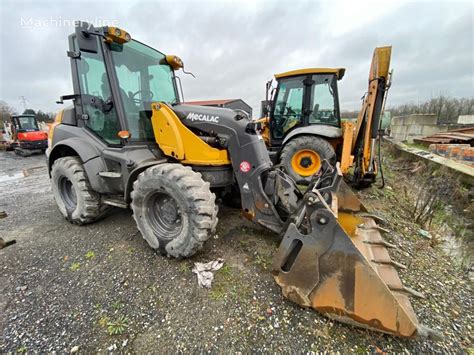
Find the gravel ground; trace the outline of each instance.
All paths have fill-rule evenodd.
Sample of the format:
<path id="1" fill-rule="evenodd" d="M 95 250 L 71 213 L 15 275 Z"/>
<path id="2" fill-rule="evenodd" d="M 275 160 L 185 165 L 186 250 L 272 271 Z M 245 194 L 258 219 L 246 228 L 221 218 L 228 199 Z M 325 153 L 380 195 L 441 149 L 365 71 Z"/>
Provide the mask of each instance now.
<path id="1" fill-rule="evenodd" d="M 5 240 L 16 239 L 16 244 L 0 251 L 0 352 L 17 351 L 103 352 L 114 350 L 133 353 L 190 351 L 197 352 L 270 352 L 347 351 L 434 352 L 472 352 L 473 303 L 472 286 L 465 272 L 454 267 L 454 263 L 437 248 L 430 247 L 430 242 L 415 233 L 418 228 L 412 222 L 407 208 L 400 205 L 391 188 L 381 191 L 373 188 L 363 193 L 364 202 L 374 208 L 390 222 L 395 233 L 387 238 L 400 246 L 391 256 L 410 267 L 400 275 L 407 286 L 417 289 L 426 295 L 426 299 L 411 301 L 421 323 L 443 332 L 444 341 L 406 340 L 333 322 L 310 310 L 303 309 L 283 299 L 269 271 L 273 252 L 279 244 L 278 237 L 241 219 L 237 210 L 221 208 L 217 235 L 207 243 L 203 251 L 191 259 L 177 261 L 158 256 L 149 248 L 137 231 L 129 211 L 117 210 L 100 222 L 82 227 L 70 225 L 60 216 L 52 197 L 43 155 L 21 158 L 11 153 L 0 151 L 0 210 L 7 211 L 8 217 L 0 220 L 1 235 Z M 226 265 L 217 273 L 212 289 L 200 289 L 191 270 L 194 261 L 209 261 L 223 257 Z M 113 331 L 121 334 L 108 335 Z"/>

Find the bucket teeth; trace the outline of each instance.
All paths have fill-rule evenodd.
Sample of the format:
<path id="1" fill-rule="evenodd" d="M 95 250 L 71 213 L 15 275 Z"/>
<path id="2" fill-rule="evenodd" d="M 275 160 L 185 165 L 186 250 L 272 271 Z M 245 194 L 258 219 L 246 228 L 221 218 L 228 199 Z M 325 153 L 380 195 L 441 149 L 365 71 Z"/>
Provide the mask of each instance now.
<path id="1" fill-rule="evenodd" d="M 384 246 L 390 248 L 396 249 L 397 247 L 397 246 L 391 243 L 381 240 L 379 241 L 364 241 L 365 244 L 379 245 Z"/>
<path id="2" fill-rule="evenodd" d="M 382 227 L 375 224 L 375 222 L 374 221 L 374 225 L 368 225 L 365 223 L 361 223 L 363 224 L 358 225 L 359 228 L 367 230 L 375 229 L 382 232 L 389 234 L 391 233 L 391 231 L 387 229 Z M 369 217 L 365 217 L 364 220 L 370 219 L 369 218 Z"/>
<path id="3" fill-rule="evenodd" d="M 407 269 L 407 267 L 405 265 L 395 261 L 391 260 L 382 260 L 372 259 L 372 262 L 379 264 L 385 264 L 392 265 L 400 269 Z"/>
<path id="4" fill-rule="evenodd" d="M 363 218 L 365 217 L 370 218 L 376 222 L 382 224 L 387 225 L 387 221 L 381 217 L 374 214 L 366 213 L 359 213 L 356 215 Z"/>
<path id="5" fill-rule="evenodd" d="M 399 287 L 395 287 L 389 286 L 390 290 L 405 293 L 421 299 L 425 299 L 425 296 L 421 293 L 409 287 L 405 286 Z"/>

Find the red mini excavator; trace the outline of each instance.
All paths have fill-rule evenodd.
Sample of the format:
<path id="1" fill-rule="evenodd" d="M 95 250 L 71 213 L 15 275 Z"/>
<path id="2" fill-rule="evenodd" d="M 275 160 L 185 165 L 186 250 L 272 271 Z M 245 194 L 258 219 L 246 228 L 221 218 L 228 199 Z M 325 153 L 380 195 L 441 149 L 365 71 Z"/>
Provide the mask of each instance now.
<path id="1" fill-rule="evenodd" d="M 45 151 L 48 145 L 48 134 L 40 129 L 35 115 L 25 114 L 22 115 L 12 115 L 10 121 L 5 123 L 5 129 L 4 138 L 6 138 L 6 146 L 7 150 L 14 150 L 18 155 L 25 156 L 29 156 L 35 153 L 40 153 Z"/>

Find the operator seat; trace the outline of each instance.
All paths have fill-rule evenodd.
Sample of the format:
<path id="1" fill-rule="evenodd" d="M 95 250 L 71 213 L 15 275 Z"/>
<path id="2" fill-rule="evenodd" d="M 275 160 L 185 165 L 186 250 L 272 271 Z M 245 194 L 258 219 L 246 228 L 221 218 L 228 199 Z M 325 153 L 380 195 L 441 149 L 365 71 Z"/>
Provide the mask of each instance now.
<path id="1" fill-rule="evenodd" d="M 319 105 L 318 103 L 314 105 L 313 110 L 310 116 L 310 122 L 316 122 L 318 121 L 318 117 Z"/>
<path id="2" fill-rule="evenodd" d="M 119 87 L 120 93 L 125 110 L 128 113 L 135 113 L 137 110 L 136 106 L 133 100 L 126 93 L 123 89 Z M 102 76 L 102 82 L 101 87 L 103 98 L 103 100 L 107 100 L 111 95 L 110 88 L 107 75 L 105 72 Z"/>

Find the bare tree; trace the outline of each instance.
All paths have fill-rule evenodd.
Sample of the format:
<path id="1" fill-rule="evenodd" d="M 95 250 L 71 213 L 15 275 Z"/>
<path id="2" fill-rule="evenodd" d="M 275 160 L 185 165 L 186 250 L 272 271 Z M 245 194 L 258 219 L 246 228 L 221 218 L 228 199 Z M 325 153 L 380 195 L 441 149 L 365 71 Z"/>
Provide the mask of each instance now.
<path id="1" fill-rule="evenodd" d="M 441 124 L 445 124 L 456 123 L 459 115 L 470 115 L 474 114 L 474 98 L 453 98 L 442 95 L 440 95 L 424 102 L 403 104 L 389 108 L 388 110 L 392 113 L 392 116 L 397 116 L 413 114 L 433 114 L 437 115 L 438 123 Z"/>
<path id="2" fill-rule="evenodd" d="M 0 100 L 0 129 L 3 129 L 4 127 L 4 122 L 8 121 L 12 115 L 16 113 L 15 109 L 2 100 Z"/>

